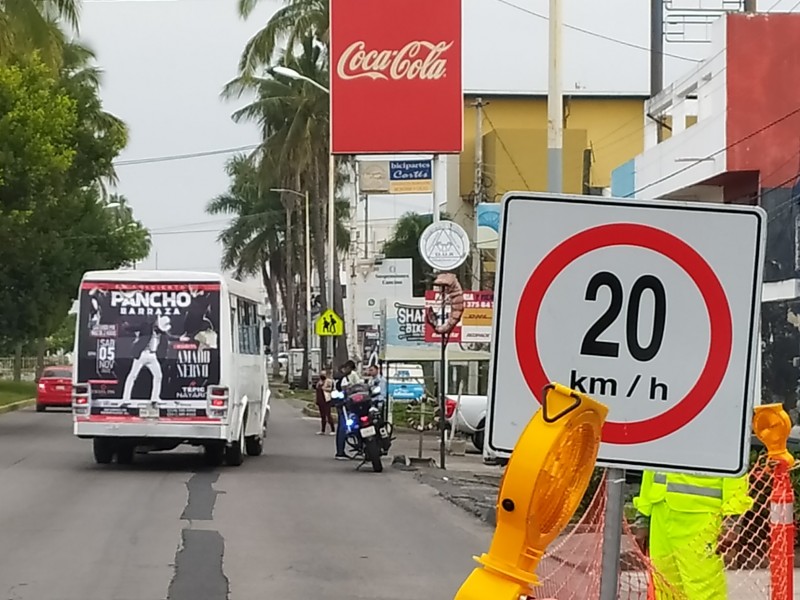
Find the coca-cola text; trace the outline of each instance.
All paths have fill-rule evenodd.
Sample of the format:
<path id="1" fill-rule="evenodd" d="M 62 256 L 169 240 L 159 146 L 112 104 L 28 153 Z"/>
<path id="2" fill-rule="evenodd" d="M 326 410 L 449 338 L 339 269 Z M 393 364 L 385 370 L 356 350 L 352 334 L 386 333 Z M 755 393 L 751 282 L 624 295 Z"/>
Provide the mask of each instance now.
<path id="1" fill-rule="evenodd" d="M 362 78 L 399 80 L 403 79 L 438 80 L 444 77 L 447 71 L 447 58 L 442 56 L 453 46 L 453 42 L 445 42 L 411 41 L 399 50 L 367 50 L 365 41 L 357 41 L 346 48 L 340 57 L 337 66 L 338 77 L 342 80 L 349 80 Z"/>

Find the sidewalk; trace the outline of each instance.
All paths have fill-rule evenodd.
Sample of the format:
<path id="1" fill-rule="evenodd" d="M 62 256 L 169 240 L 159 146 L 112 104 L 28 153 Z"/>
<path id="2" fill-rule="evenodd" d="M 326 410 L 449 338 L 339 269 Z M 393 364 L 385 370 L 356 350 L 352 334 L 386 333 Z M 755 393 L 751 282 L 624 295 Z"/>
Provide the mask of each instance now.
<path id="1" fill-rule="evenodd" d="M 482 455 L 468 442 L 465 456 L 449 455 L 445 457 L 445 470 L 439 468 L 440 454 L 440 445 L 438 432 L 427 432 L 423 438 L 422 455 L 423 459 L 432 459 L 436 462 L 431 466 L 421 466 L 413 471 L 416 480 L 435 489 L 443 498 L 492 526 L 496 524 L 496 503 L 499 484 L 504 471 L 502 467 L 484 464 Z M 394 457 L 404 456 L 415 459 L 419 457 L 419 433 L 402 431 L 395 434 L 396 438 L 391 452 Z"/>

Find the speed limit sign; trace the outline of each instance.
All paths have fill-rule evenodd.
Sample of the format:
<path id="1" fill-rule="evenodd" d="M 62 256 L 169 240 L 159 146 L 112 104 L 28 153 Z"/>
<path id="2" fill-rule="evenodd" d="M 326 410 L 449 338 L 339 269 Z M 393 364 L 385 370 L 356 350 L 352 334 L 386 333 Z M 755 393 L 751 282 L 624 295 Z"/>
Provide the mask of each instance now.
<path id="1" fill-rule="evenodd" d="M 766 216 L 759 207 L 510 193 L 503 201 L 500 252 L 497 277 L 488 448 L 498 455 L 508 454 L 540 402 L 545 385 L 554 380 L 591 396 L 609 406 L 598 463 L 610 466 L 733 475 L 746 471 L 754 394 Z"/>

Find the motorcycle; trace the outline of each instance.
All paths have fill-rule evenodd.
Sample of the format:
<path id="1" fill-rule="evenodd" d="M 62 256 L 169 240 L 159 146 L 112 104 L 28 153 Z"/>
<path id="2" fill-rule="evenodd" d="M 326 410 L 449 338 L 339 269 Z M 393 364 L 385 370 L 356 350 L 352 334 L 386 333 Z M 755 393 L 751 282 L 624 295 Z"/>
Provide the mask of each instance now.
<path id="1" fill-rule="evenodd" d="M 347 429 L 346 444 L 351 452 L 349 454 L 351 458 L 362 458 L 361 462 L 356 469 L 360 469 L 365 463 L 370 462 L 374 472 L 381 472 L 383 468 L 381 457 L 387 454 L 393 441 L 393 428 L 391 423 L 384 421 L 382 412 L 374 400 L 380 395 L 380 387 L 371 388 L 365 384 L 353 384 L 343 392 L 335 390 L 332 394 L 332 398 L 335 402 L 339 402 L 345 413 L 345 421 Z"/>

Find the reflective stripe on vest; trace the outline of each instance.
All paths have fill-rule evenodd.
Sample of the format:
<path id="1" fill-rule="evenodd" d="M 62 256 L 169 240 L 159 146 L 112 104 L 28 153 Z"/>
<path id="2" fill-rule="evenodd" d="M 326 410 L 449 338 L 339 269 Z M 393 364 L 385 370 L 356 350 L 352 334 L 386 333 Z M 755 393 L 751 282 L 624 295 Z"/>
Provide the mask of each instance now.
<path id="1" fill-rule="evenodd" d="M 723 494 L 721 489 L 704 487 L 687 484 L 674 483 L 672 482 L 667 483 L 667 476 L 663 473 L 656 473 L 654 476 L 654 483 L 661 484 L 666 484 L 666 491 L 690 495 L 719 499 L 723 499 Z"/>

